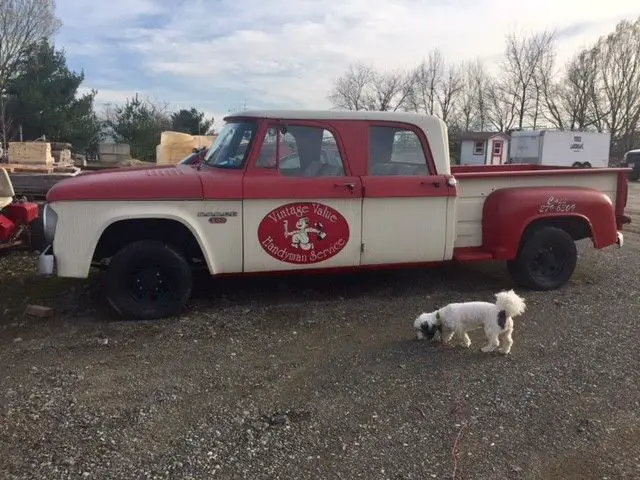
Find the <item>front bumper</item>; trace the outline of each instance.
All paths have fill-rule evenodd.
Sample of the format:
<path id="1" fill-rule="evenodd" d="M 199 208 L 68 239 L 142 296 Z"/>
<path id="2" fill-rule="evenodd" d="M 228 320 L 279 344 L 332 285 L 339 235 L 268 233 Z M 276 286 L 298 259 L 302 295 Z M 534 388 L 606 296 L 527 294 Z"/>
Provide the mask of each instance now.
<path id="1" fill-rule="evenodd" d="M 38 261 L 38 271 L 39 275 L 50 276 L 54 275 L 56 269 L 55 266 L 55 256 L 53 253 L 51 244 L 43 250 L 39 256 Z"/>

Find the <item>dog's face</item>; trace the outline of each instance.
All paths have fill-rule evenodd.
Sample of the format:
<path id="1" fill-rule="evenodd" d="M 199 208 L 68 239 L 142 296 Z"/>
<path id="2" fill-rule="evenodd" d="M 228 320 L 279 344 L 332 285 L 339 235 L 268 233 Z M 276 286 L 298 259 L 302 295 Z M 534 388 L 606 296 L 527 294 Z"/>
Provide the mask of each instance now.
<path id="1" fill-rule="evenodd" d="M 429 313 L 424 313 L 417 317 L 414 322 L 414 329 L 416 333 L 416 338 L 419 340 L 423 339 L 432 340 L 438 331 L 441 335 L 442 329 L 438 312 L 433 312 Z"/>

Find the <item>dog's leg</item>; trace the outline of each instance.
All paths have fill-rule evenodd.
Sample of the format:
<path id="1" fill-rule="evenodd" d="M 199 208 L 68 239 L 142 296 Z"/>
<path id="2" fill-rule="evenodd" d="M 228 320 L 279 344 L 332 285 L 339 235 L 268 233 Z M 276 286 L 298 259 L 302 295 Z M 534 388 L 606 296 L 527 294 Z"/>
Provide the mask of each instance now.
<path id="1" fill-rule="evenodd" d="M 499 352 L 505 355 L 509 354 L 512 346 L 513 344 L 512 333 L 512 329 L 508 329 L 507 331 L 502 334 L 501 333 L 502 340 L 501 345 L 499 349 Z"/>
<path id="2" fill-rule="evenodd" d="M 500 344 L 498 335 L 493 335 L 488 338 L 488 344 L 481 348 L 481 352 L 488 353 L 494 351 Z"/>
<path id="3" fill-rule="evenodd" d="M 446 344 L 446 343 L 450 342 L 453 337 L 455 333 L 455 331 L 451 330 L 453 331 L 447 331 L 445 335 L 444 331 L 443 333 L 441 333 L 442 342 Z"/>
<path id="4" fill-rule="evenodd" d="M 462 340 L 464 347 L 469 348 L 471 345 L 471 340 L 467 332 L 464 332 L 460 335 L 462 336 Z"/>

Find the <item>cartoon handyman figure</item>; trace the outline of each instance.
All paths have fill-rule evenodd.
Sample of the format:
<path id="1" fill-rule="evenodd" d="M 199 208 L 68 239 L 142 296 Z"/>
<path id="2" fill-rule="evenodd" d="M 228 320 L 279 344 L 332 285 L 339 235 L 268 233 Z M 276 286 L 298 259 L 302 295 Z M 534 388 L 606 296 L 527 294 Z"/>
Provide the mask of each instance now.
<path id="1" fill-rule="evenodd" d="M 314 245 L 309 234 L 316 234 L 318 239 L 323 239 L 326 237 L 326 233 L 322 230 L 324 226 L 320 223 L 316 223 L 313 227 L 310 221 L 307 217 L 301 217 L 296 223 L 296 230 L 292 231 L 288 231 L 288 221 L 284 220 L 284 238 L 291 237 L 291 245 L 295 248 L 299 248 L 306 251 L 314 249 Z"/>

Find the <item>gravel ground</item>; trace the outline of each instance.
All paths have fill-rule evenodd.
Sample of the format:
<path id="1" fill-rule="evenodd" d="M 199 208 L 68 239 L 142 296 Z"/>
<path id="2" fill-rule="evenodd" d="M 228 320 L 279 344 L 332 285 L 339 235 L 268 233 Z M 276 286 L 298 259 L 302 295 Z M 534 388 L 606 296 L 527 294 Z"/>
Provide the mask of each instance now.
<path id="1" fill-rule="evenodd" d="M 411 323 L 416 314 L 451 301 L 492 298 L 493 293 L 510 285 L 502 265 L 450 266 L 431 270 L 328 277 L 212 281 L 202 278 L 190 311 L 179 319 L 141 323 L 114 321 L 99 303 L 99 278 L 91 284 L 34 278 L 35 258 L 18 253 L 0 259 L 0 478 L 335 479 L 636 479 L 640 470 L 640 386 L 638 346 L 640 233 L 628 232 L 624 249 L 593 250 L 582 244 L 578 268 L 569 287 L 550 293 L 525 292 L 529 310 L 516 323 L 512 356 L 481 354 L 482 334 L 472 334 L 472 349 L 445 347 L 414 341 Z M 55 307 L 53 318 L 27 317 L 23 312 L 29 302 Z M 634 221 L 640 223 L 640 184 L 631 185 Z"/>

